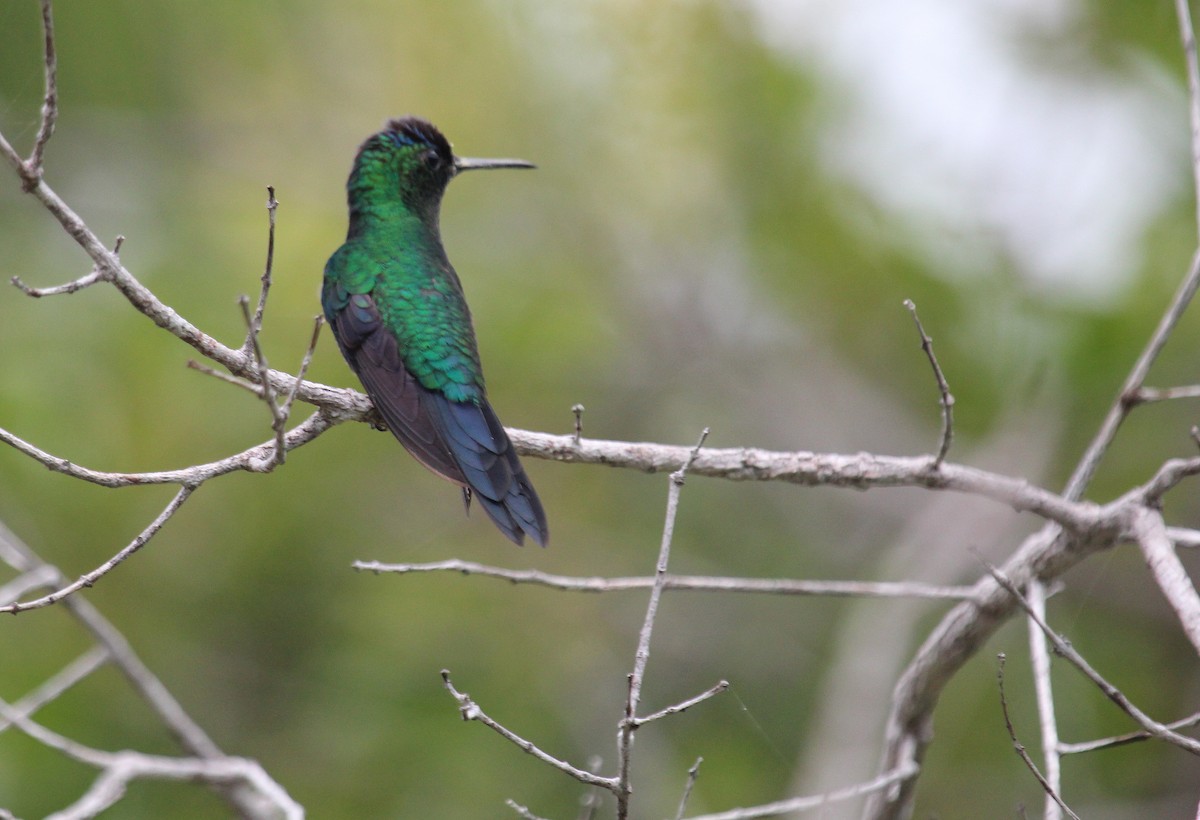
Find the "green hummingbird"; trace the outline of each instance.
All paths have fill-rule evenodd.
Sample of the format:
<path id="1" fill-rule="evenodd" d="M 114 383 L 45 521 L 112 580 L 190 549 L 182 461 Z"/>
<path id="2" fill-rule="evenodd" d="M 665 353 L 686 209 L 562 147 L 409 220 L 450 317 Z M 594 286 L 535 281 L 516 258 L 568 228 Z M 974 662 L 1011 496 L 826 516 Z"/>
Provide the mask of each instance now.
<path id="1" fill-rule="evenodd" d="M 440 237 L 439 218 L 441 200 L 449 182 L 462 170 L 535 167 L 524 160 L 456 158 L 448 141 L 434 125 L 416 117 L 394 119 L 360 146 L 347 184 L 349 227 L 345 243 L 330 257 L 324 271 L 322 307 L 339 347 L 391 432 L 418 461 L 438 475 L 460 486 L 468 509 L 473 496 L 502 532 L 520 546 L 526 536 L 545 547 L 549 533 L 544 510 L 498 417 L 488 401 L 471 316 L 458 275 L 449 262 Z"/>

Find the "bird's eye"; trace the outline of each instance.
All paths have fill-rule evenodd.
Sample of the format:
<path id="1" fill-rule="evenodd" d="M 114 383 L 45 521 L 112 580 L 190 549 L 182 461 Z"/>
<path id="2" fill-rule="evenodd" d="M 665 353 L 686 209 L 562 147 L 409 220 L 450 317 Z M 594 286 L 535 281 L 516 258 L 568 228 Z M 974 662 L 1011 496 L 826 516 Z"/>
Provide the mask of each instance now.
<path id="1" fill-rule="evenodd" d="M 436 150 L 431 149 L 424 152 L 421 157 L 423 163 L 428 170 L 433 171 L 438 170 L 441 165 L 442 161 L 440 156 Z"/>

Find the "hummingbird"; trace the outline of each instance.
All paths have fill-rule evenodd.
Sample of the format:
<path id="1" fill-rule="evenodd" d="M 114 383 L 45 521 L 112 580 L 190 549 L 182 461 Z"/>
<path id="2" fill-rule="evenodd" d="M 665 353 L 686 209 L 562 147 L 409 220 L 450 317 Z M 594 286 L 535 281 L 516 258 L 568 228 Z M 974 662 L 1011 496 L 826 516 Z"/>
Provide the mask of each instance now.
<path id="1" fill-rule="evenodd" d="M 489 402 L 470 313 L 460 281 L 445 252 L 439 230 L 440 203 L 451 179 L 467 170 L 536 167 L 523 160 L 455 157 L 447 138 L 430 122 L 412 116 L 392 120 L 360 146 L 347 183 L 349 227 L 346 239 L 326 263 L 321 297 L 323 309 L 343 356 L 358 377 L 388 428 L 413 457 L 434 473 L 460 486 L 468 512 L 473 496 L 504 535 L 521 546 L 526 536 L 543 547 L 548 540 L 545 512 L 505 430 Z"/>

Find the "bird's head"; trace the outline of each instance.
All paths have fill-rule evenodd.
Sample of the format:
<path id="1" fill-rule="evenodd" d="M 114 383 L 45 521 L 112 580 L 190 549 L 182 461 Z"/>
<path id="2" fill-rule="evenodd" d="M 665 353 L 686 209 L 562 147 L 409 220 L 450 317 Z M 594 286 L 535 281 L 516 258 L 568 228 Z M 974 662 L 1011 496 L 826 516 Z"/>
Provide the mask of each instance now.
<path id="1" fill-rule="evenodd" d="M 352 208 L 357 197 L 398 197 L 413 211 L 434 216 L 449 180 L 459 173 L 466 170 L 508 168 L 534 168 L 531 163 L 517 159 L 488 159 L 455 157 L 448 140 L 431 122 L 410 116 L 389 121 L 385 129 L 368 138 L 359 149 L 348 185 Z"/>

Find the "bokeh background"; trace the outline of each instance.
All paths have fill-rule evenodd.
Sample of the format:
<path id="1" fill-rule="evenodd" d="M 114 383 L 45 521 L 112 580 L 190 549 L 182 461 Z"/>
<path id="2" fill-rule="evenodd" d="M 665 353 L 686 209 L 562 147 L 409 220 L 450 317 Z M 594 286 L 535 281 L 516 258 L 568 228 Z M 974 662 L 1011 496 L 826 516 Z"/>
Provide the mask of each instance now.
<path id="1" fill-rule="evenodd" d="M 280 197 L 276 276 L 262 341 L 273 366 L 295 370 L 309 335 L 323 263 L 345 232 L 343 184 L 357 145 L 389 117 L 414 112 L 438 123 L 463 155 L 524 156 L 538 171 L 469 175 L 453 183 L 444 205 L 443 234 L 472 304 L 493 400 L 507 425 L 568 433 L 573 403 L 584 403 L 587 436 L 690 444 L 709 425 L 711 445 L 919 455 L 935 448 L 940 423 L 935 386 L 902 299 L 916 301 L 957 399 L 954 459 L 1060 488 L 1185 269 L 1196 242 L 1183 63 L 1171 2 L 882 0 L 316 2 L 59 3 L 61 117 L 47 156 L 47 179 L 102 237 L 126 236 L 122 260 L 170 306 L 229 344 L 243 335 L 236 297 L 256 291 L 266 246 L 265 186 Z M 509 796 L 544 816 L 574 817 L 583 790 L 476 724 L 463 725 L 437 674 L 443 667 L 494 716 L 557 755 L 608 771 L 645 594 L 581 595 L 455 576 L 379 577 L 352 572 L 352 560 L 422 561 L 453 557 L 576 575 L 648 575 L 659 545 L 666 477 L 527 460 L 551 518 L 551 548 L 517 550 L 382 433 L 348 424 L 325 435 L 272 475 L 234 475 L 203 487 L 145 551 L 87 592 L 225 751 L 258 759 L 315 817 L 504 817 Z M 671 593 L 658 620 L 643 703 L 659 709 L 728 678 L 730 693 L 640 731 L 634 768 L 638 817 L 671 815 L 695 757 L 705 760 L 689 806 L 711 811 L 846 785 L 874 772 L 892 682 L 945 604 Z M 0 288 L 0 425 L 58 455 L 101 470 L 167 469 L 224 456 L 269 437 L 267 410 L 249 396 L 184 367 L 194 353 L 131 310 L 112 289 L 40 301 Z M 990 503 L 912 490 L 852 491 L 692 480 L 685 489 L 671 568 L 688 573 L 960 583 L 979 576 L 979 556 L 1000 561 L 1037 522 Z M 995 691 L 995 652 L 1008 652 L 1009 696 L 1023 742 L 1038 748 L 1023 626 L 1008 626 L 960 673 L 942 700 L 916 810 L 920 817 L 1007 817 L 1043 798 L 1006 737 Z M 1124 548 L 1079 567 L 1050 607 L 1054 622 L 1095 665 L 1152 715 L 1167 721 L 1195 710 L 1198 664 L 1132 549 Z M 170 498 L 169 488 L 107 490 L 64 478 L 12 451 L 0 452 L 0 519 L 71 576 L 95 567 L 132 538 Z M 1143 743 L 1065 761 L 1065 796 L 1085 817 L 1191 816 L 1200 779 L 1195 762 L 1181 751 Z M 175 751 L 162 729 L 108 669 L 38 714 L 44 723 L 102 748 Z M 0 177 L 0 273 L 48 286 L 87 272 L 85 257 L 6 170 Z M 34 135 L 41 92 L 39 13 L 34 0 L 0 0 L 0 129 L 26 151 Z M 1140 408 L 1122 432 L 1090 494 L 1102 502 L 1145 479 L 1164 458 L 1193 451 L 1194 403 Z M 83 791 L 94 775 L 8 730 L 0 736 L 0 805 L 23 817 L 42 816 Z M 65 613 L 49 609 L 5 620 L 0 631 L 0 697 L 15 700 L 85 646 Z M 1132 728 L 1113 707 L 1065 668 L 1055 672 L 1064 739 L 1083 740 Z M 139 782 L 107 817 L 221 817 L 225 805 L 196 787 Z M 1151 379 L 1157 386 L 1196 382 L 1199 321 L 1185 318 Z M 326 334 L 310 376 L 338 386 L 355 382 Z M 1198 524 L 1194 485 L 1170 497 L 1171 524 Z"/>

